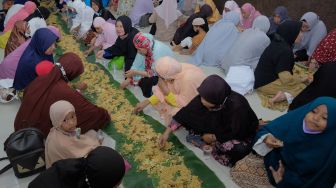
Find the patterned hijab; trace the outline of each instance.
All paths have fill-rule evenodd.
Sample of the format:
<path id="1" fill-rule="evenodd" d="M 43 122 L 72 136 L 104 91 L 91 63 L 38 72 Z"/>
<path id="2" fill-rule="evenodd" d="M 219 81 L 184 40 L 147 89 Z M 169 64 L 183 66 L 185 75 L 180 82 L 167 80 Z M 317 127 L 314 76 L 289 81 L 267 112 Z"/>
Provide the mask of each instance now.
<path id="1" fill-rule="evenodd" d="M 330 62 L 335 62 L 336 60 L 336 29 L 334 29 L 323 39 L 315 50 L 311 58 L 311 59 L 315 59 L 319 64 Z"/>
<path id="2" fill-rule="evenodd" d="M 152 64 L 154 61 L 153 57 L 154 41 L 153 37 L 150 37 L 150 35 L 145 35 L 144 33 L 140 32 L 134 36 L 133 41 L 135 47 L 138 48 L 143 48 L 147 50 L 147 53 L 145 57 L 145 68 L 146 72 L 148 72 L 150 76 L 153 76 L 154 74 L 155 73 L 151 70 Z"/>

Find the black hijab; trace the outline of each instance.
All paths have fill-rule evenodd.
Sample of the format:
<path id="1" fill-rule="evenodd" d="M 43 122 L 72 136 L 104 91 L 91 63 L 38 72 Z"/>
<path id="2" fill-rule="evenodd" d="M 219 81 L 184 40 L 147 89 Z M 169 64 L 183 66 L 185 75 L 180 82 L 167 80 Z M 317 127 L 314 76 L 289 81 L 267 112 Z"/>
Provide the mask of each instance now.
<path id="1" fill-rule="evenodd" d="M 120 16 L 119 18 L 118 16 L 117 23 L 119 20 L 122 24 L 125 32 L 125 35 L 131 32 L 133 28 L 132 26 L 132 22 L 130 18 L 127 16 Z"/>
<path id="2" fill-rule="evenodd" d="M 26 22 L 27 20 L 27 22 L 36 17 L 42 18 L 46 20 L 46 18 L 47 20 L 50 14 L 50 12 L 47 8 L 43 7 L 38 7 L 33 14 L 29 15 L 25 20 Z"/>
<path id="3" fill-rule="evenodd" d="M 278 75 L 280 72 L 287 71 L 291 73 L 293 69 L 295 61 L 293 51 L 293 45 L 296 39 L 299 34 L 301 29 L 302 23 L 298 21 L 293 21 L 287 20 L 278 26 L 276 33 L 271 34 L 270 39 L 271 37 L 271 44 L 265 49 L 260 58 L 257 66 L 254 73 L 255 79 L 254 88 L 256 89 L 266 85 L 278 79 Z"/>
<path id="4" fill-rule="evenodd" d="M 241 95 L 231 90 L 230 86 L 225 81 L 225 80 L 217 75 L 211 75 L 204 80 L 198 89 L 199 93 L 189 104 L 181 109 L 173 118 L 178 123 L 197 134 L 203 134 L 208 133 L 215 134 L 218 141 L 223 143 L 229 140 L 236 139 L 242 140 L 251 139 L 255 136 L 258 123 L 258 119 L 245 98 Z M 201 103 L 201 97 L 211 103 L 216 104 L 215 108 L 208 109 Z"/>
<path id="5" fill-rule="evenodd" d="M 300 32 L 302 24 L 302 22 L 288 20 L 279 25 L 279 26 L 276 31 L 276 33 L 278 36 L 276 36 L 275 40 L 284 40 L 289 45 L 292 47 L 293 46 L 296 39 Z M 278 35 L 279 36 L 281 37 L 279 39 Z"/>
<path id="6" fill-rule="evenodd" d="M 322 64 L 320 68 L 315 72 L 313 82 L 304 89 L 299 95 L 295 97 L 293 101 L 290 105 L 289 107 L 289 111 L 293 110 L 304 105 L 309 103 L 319 97 L 326 96 L 332 97 L 336 98 L 336 85 L 330 82 L 336 80 L 336 62 L 328 62 L 330 63 L 326 63 Z"/>
<path id="7" fill-rule="evenodd" d="M 123 157 L 119 153 L 112 149 L 108 147 L 103 146 L 99 146 L 88 154 L 87 158 L 69 159 L 61 160 L 54 163 L 52 167 L 43 172 L 30 183 L 28 187 L 31 188 L 42 188 L 46 187 L 53 188 L 89 188 L 87 187 L 96 188 L 110 188 L 118 185 L 121 181 L 125 173 L 125 166 Z"/>

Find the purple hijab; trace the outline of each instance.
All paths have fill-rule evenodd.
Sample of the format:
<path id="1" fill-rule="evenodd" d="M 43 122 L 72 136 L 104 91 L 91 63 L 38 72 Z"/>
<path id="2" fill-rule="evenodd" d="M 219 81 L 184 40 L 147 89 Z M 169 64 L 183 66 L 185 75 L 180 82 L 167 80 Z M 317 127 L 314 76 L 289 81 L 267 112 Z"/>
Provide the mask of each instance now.
<path id="1" fill-rule="evenodd" d="M 0 79 L 14 79 L 18 63 L 22 55 L 29 43 L 30 43 L 31 39 L 29 39 L 24 43 L 22 44 L 16 49 L 8 55 L 6 57 L 0 65 Z M 54 34 L 60 38 L 60 34 L 58 29 L 57 28 L 53 26 L 49 26 L 48 29 L 50 29 Z"/>
<path id="2" fill-rule="evenodd" d="M 136 0 L 134 7 L 131 12 L 129 17 L 130 17 L 132 21 L 132 25 L 135 25 L 139 23 L 141 16 L 142 16 L 148 13 L 152 13 L 154 9 L 153 3 L 152 0 Z"/>

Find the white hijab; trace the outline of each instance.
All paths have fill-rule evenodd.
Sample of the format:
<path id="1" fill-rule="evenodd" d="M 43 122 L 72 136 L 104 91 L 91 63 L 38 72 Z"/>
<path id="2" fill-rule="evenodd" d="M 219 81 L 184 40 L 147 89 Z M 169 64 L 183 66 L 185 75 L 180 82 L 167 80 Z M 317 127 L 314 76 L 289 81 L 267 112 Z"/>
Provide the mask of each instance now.
<path id="1" fill-rule="evenodd" d="M 256 67 L 263 52 L 270 43 L 270 39 L 266 34 L 270 27 L 270 23 L 268 18 L 264 16 L 259 16 L 254 20 L 252 28 L 245 30 L 238 38 L 235 42 L 232 47 L 224 58 L 221 63 L 221 67 L 227 72 L 231 66 L 244 65 L 251 67 L 254 70 Z"/>
<path id="2" fill-rule="evenodd" d="M 8 24 L 7 23 L 11 17 L 17 13 L 21 8 L 23 8 L 24 5 L 20 4 L 16 4 L 12 6 L 8 11 L 5 18 L 4 22 L 4 26 Z"/>
<path id="3" fill-rule="evenodd" d="M 72 30 L 80 25 L 81 25 L 80 31 L 80 35 L 85 34 L 91 27 L 93 20 L 94 11 L 91 7 L 87 6 L 86 5 L 85 3 L 80 0 L 76 0 L 68 6 L 75 9 L 77 13 L 77 14 L 73 20 L 73 24 L 71 28 Z"/>
<path id="4" fill-rule="evenodd" d="M 32 37 L 37 30 L 41 28 L 46 28 L 47 26 L 46 22 L 43 18 L 35 17 L 28 21 L 28 23 L 30 31 L 30 36 Z"/>
<path id="5" fill-rule="evenodd" d="M 162 4 L 155 8 L 155 10 L 159 17 L 163 19 L 165 22 L 166 27 L 168 28 L 170 24 L 177 20 L 182 14 L 177 8 L 177 1 L 175 0 L 163 0 Z"/>
<path id="6" fill-rule="evenodd" d="M 239 37 L 233 46 L 225 57 L 222 62 L 222 67 L 227 73 L 226 80 L 233 90 L 243 95 L 253 90 L 254 82 L 255 80 L 254 75 L 254 71 L 256 67 L 263 52 L 270 43 L 270 40 L 266 34 L 270 27 L 270 23 L 268 18 L 264 16 L 259 16 L 254 20 L 252 28 L 245 30 Z"/>
<path id="7" fill-rule="evenodd" d="M 224 57 L 237 39 L 240 34 L 236 26 L 239 24 L 240 18 L 239 13 L 232 11 L 226 14 L 223 18 L 215 23 L 210 29 L 201 43 L 192 56 L 190 60 L 191 63 L 198 66 L 200 65 L 211 66 L 219 67 Z"/>
<path id="8" fill-rule="evenodd" d="M 230 10 L 230 11 L 234 11 L 239 13 L 241 16 L 241 12 L 240 8 L 237 3 L 233 0 L 228 0 L 227 2 L 226 0 L 224 7 Z M 223 10 L 223 17 L 226 13 L 225 10 Z"/>
<path id="9" fill-rule="evenodd" d="M 309 27 L 309 31 L 303 33 L 303 36 L 300 42 L 300 43 L 295 45 L 295 50 L 307 49 L 307 55 L 310 57 L 320 42 L 327 34 L 327 30 L 325 24 L 320 20 L 318 15 L 316 13 L 312 12 L 307 12 L 302 16 L 300 20 L 302 21 L 304 20 L 308 23 Z"/>

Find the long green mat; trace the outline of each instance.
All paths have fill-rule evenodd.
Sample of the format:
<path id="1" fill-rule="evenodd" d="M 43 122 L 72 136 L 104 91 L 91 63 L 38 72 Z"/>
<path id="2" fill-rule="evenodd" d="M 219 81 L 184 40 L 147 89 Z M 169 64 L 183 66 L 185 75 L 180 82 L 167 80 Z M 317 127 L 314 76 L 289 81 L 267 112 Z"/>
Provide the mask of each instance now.
<path id="1" fill-rule="evenodd" d="M 131 163 L 132 167 L 125 176 L 123 180 L 123 184 L 125 188 L 132 187 L 146 188 L 155 187 L 166 187 L 163 185 L 159 185 L 159 181 L 158 176 L 153 175 L 149 176 L 146 171 L 142 171 L 138 170 L 138 163 L 134 159 L 132 155 L 126 153 L 122 147 L 125 144 L 129 144 L 131 141 L 126 138 L 123 134 L 118 133 L 112 121 L 104 130 L 104 131 L 116 141 L 116 148 L 119 152 L 123 153 L 125 158 Z M 191 151 L 184 146 L 178 139 L 175 135 L 172 134 L 169 139 L 169 142 L 172 142 L 174 146 L 172 153 L 176 153 L 183 157 L 184 164 L 191 170 L 193 175 L 198 176 L 202 183 L 202 187 L 207 188 L 218 188 L 225 187 L 215 174 Z M 160 123 L 151 117 L 145 114 L 141 113 L 140 116 L 143 116 L 145 120 L 151 127 L 156 133 L 161 133 L 165 130 L 165 126 Z M 97 69 L 103 70 L 105 74 L 109 77 L 109 81 L 112 87 L 119 88 L 119 83 L 115 81 L 109 71 L 99 64 L 98 65 Z M 57 15 L 56 24 L 67 34 L 69 34 L 69 30 L 66 23 L 61 19 L 60 15 Z M 126 89 L 124 93 L 126 98 L 133 106 L 139 102 L 135 96 L 128 90 Z M 87 99 L 96 104 L 96 99 L 97 97 L 95 93 L 88 93 L 84 91 L 83 94 Z M 86 58 L 87 62 L 95 64 L 96 60 L 94 54 Z M 64 51 L 59 45 L 56 51 L 56 58 L 58 58 Z M 134 146 L 134 150 L 141 150 L 142 146 L 135 143 Z M 80 50 L 84 51 L 86 48 L 83 42 L 80 42 Z M 185 187 L 192 187 L 187 185 L 182 186 Z M 177 173 L 176 176 L 180 176 Z M 77 80 L 73 81 L 76 82 Z"/>

